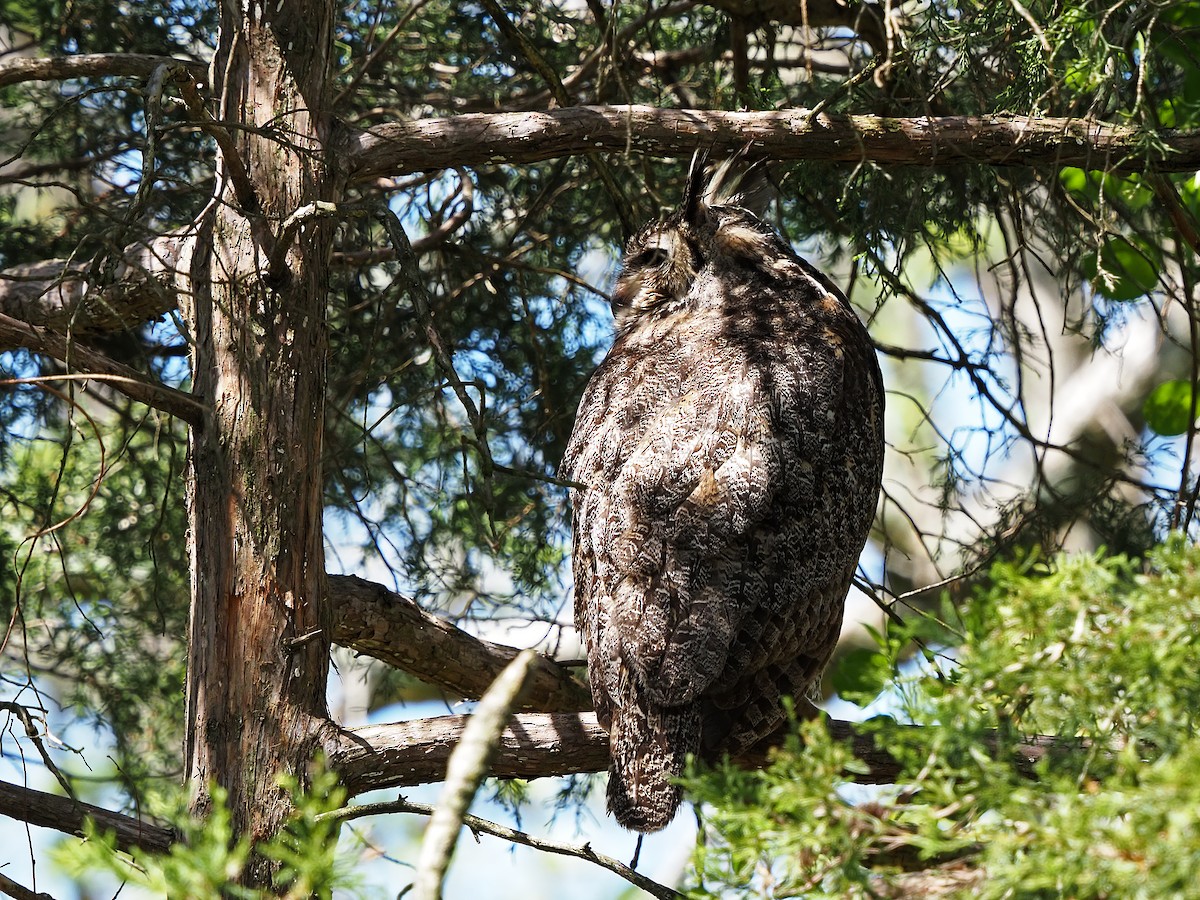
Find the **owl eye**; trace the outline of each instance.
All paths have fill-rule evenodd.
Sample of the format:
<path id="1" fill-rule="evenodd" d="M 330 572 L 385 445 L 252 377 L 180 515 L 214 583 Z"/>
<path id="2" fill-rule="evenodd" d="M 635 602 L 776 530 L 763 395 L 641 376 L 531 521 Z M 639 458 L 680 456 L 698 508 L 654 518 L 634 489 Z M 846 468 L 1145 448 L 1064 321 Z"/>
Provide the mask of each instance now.
<path id="1" fill-rule="evenodd" d="M 662 247 L 649 247 L 637 253 L 628 260 L 627 267 L 632 268 L 660 267 L 671 257 L 669 251 Z"/>

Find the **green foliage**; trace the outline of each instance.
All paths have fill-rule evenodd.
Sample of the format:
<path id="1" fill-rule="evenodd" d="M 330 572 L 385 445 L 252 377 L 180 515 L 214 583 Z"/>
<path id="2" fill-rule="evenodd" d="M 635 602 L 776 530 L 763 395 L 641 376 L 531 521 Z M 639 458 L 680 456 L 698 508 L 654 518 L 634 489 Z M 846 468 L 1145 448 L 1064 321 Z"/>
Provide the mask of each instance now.
<path id="1" fill-rule="evenodd" d="M 1170 380 L 1156 386 L 1147 397 L 1143 405 L 1143 412 L 1147 425 L 1160 435 L 1169 436 L 1183 434 L 1191 427 L 1195 418 L 1193 403 L 1193 387 L 1190 382 L 1179 380 Z"/>
<path id="2" fill-rule="evenodd" d="M 333 772 L 321 771 L 314 776 L 310 787 L 303 791 L 293 776 L 280 777 L 279 787 L 290 794 L 296 809 L 280 831 L 271 839 L 252 847 L 245 836 L 236 836 L 223 788 L 211 788 L 212 810 L 202 821 L 188 815 L 186 796 L 181 792 L 153 796 L 148 810 L 175 827 L 180 839 L 164 855 L 137 850 L 127 854 L 117 850 L 113 833 L 101 833 L 90 821 L 85 828 L 85 840 L 65 840 L 56 848 L 56 860 L 69 875 L 82 879 L 102 872 L 165 897 L 182 900 L 206 900 L 214 897 L 253 898 L 280 897 L 290 900 L 331 896 L 334 889 L 343 892 L 353 888 L 355 881 L 348 863 L 336 855 L 339 822 L 325 815 L 344 806 L 346 795 Z M 237 882 L 254 854 L 277 864 L 272 891 L 262 891 L 244 887 Z"/>
<path id="3" fill-rule="evenodd" d="M 843 654 L 839 664 L 832 674 L 832 685 L 835 692 L 845 700 L 865 705 L 875 698 L 892 681 L 893 669 L 889 655 L 872 648 L 856 647 Z M 886 638 L 869 629 L 878 640 L 896 641 L 895 637 Z"/>
<path id="4" fill-rule="evenodd" d="M 97 760 L 93 764 L 135 795 L 144 778 L 165 776 L 175 781 L 179 767 L 184 659 L 181 644 L 188 623 L 183 500 L 181 494 L 182 428 L 141 410 L 141 419 L 99 431 L 96 419 L 81 415 L 43 430 L 38 441 L 14 439 L 0 476 L 21 489 L 0 494 L 0 547 L 7 545 L 0 577 L 0 615 L 6 621 L 38 624 L 9 635 L 10 654 L 0 659 L 0 672 L 10 685 L 25 685 L 23 694 L 42 707 L 59 706 L 94 726 L 111 730 L 113 745 L 108 752 L 116 771 Z"/>
<path id="5" fill-rule="evenodd" d="M 1190 895 L 1200 857 L 1200 680 L 1200 550 L 1176 536 L 1150 554 L 1144 572 L 1123 557 L 1100 554 L 996 564 L 985 586 L 962 609 L 955 632 L 927 620 L 881 639 L 880 655 L 894 667 L 896 685 L 886 696 L 894 712 L 863 725 L 902 767 L 893 787 L 873 789 L 868 803 L 861 788 L 850 790 L 859 762 L 817 722 L 807 723 L 765 771 L 750 773 L 727 767 L 689 779 L 688 788 L 705 804 L 706 840 L 697 855 L 697 896 L 885 896 L 914 877 L 913 870 L 949 866 L 964 875 L 961 897 L 1161 897 Z M 921 668 L 905 662 L 899 649 L 918 634 L 940 638 L 942 650 L 928 653 Z M 1019 753 L 1039 736 L 1054 739 L 1032 763 Z M 853 657 L 849 668 L 862 672 L 864 659 Z"/>

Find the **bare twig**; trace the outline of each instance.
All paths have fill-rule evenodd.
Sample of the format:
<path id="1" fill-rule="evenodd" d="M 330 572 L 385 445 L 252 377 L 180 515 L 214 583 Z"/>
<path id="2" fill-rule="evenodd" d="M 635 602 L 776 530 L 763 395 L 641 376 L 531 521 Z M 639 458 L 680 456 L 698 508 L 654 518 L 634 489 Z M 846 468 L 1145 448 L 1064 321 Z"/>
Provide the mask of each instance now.
<path id="1" fill-rule="evenodd" d="M 27 707 L 17 703 L 8 701 L 0 701 L 0 710 L 5 710 L 16 716 L 23 724 L 26 735 L 36 748 L 45 766 L 54 776 L 69 798 L 76 799 L 75 793 L 69 781 L 58 768 L 51 758 L 42 740 L 40 731 L 34 723 L 32 715 Z"/>
<path id="2" fill-rule="evenodd" d="M 413 900 L 441 900 L 443 881 L 467 810 L 488 771 L 491 758 L 495 754 L 498 738 L 525 683 L 536 658 L 535 651 L 527 650 L 522 652 L 508 665 L 481 699 L 463 731 L 462 736 L 448 763 L 444 788 L 427 826 L 418 857 Z"/>
<path id="3" fill-rule="evenodd" d="M 132 399 L 176 416 L 193 425 L 201 424 L 205 407 L 201 401 L 191 395 L 167 386 L 150 382 L 138 371 L 108 358 L 102 354 L 72 342 L 66 337 L 48 329 L 27 324 L 0 313 L 0 349 L 24 348 L 43 353 L 64 361 L 69 360 L 72 368 L 87 370 L 83 374 L 112 384 L 114 388 Z"/>
<path id="4" fill-rule="evenodd" d="M 339 92 L 331 104 L 332 108 L 339 108 L 347 98 L 352 97 L 361 81 L 371 69 L 375 62 L 391 45 L 409 22 L 426 4 L 429 0 L 415 0 L 396 23 L 391 30 L 359 65 L 358 70 L 347 86 Z"/>
<path id="5" fill-rule="evenodd" d="M 470 814 L 463 816 L 462 823 L 474 832 L 483 833 L 546 852 L 584 859 L 612 872 L 655 897 L 665 900 L 678 900 L 683 896 L 672 889 L 656 882 L 619 861 L 594 850 L 590 844 L 574 845 L 542 839 Z M 431 815 L 435 808 L 430 805 L 400 799 L 349 807 L 320 815 L 317 820 L 332 819 L 343 822 L 367 816 L 401 813 Z"/>
<path id="6" fill-rule="evenodd" d="M 504 36 L 517 50 L 546 83 L 559 106 L 565 108 L 571 104 L 571 99 L 558 75 L 528 38 L 515 26 L 496 0 L 481 0 L 482 5 Z M 586 153 L 587 158 L 608 194 L 626 235 L 631 234 L 634 228 L 630 211 L 630 205 L 606 161 L 597 153 Z"/>
<path id="7" fill-rule="evenodd" d="M 260 209 L 260 203 L 254 185 L 227 129 L 216 122 L 208 110 L 199 94 L 196 82 L 187 70 L 181 70 L 176 80 L 183 98 L 198 127 L 213 137 L 219 148 L 225 171 L 233 187 L 236 199 L 244 213 L 257 213 Z"/>
<path id="8" fill-rule="evenodd" d="M 434 320 L 432 301 L 425 283 L 420 276 L 420 270 L 411 244 L 396 214 L 385 206 L 379 205 L 377 216 L 383 225 L 396 252 L 399 273 L 397 277 L 405 282 L 416 315 L 422 326 L 437 363 L 464 409 L 474 432 L 473 445 L 480 456 L 480 499 L 495 537 L 491 512 L 494 507 L 492 486 L 494 469 L 482 407 L 472 399 L 465 384 L 456 371 L 451 353 Z"/>

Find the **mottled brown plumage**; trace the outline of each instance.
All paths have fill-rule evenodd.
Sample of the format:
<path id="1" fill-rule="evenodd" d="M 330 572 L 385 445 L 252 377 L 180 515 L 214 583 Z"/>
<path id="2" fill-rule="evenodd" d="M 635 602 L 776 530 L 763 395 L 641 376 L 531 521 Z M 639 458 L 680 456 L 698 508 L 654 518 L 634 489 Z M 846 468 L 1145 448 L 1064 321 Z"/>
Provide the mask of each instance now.
<path id="1" fill-rule="evenodd" d="M 781 696 L 805 694 L 817 679 L 837 640 L 846 594 L 874 514 L 881 478 L 883 395 L 879 368 L 869 337 L 840 290 L 799 257 L 725 186 L 727 166 L 705 187 L 695 165 L 680 212 L 631 238 L 613 296 L 617 338 L 585 390 L 561 473 L 587 487 L 573 492 L 575 617 L 587 647 L 590 681 L 598 718 L 611 735 L 609 809 L 626 828 L 654 832 L 669 823 L 681 800 L 673 784 L 689 753 L 711 758 L 745 749 L 775 729 L 783 719 Z"/>

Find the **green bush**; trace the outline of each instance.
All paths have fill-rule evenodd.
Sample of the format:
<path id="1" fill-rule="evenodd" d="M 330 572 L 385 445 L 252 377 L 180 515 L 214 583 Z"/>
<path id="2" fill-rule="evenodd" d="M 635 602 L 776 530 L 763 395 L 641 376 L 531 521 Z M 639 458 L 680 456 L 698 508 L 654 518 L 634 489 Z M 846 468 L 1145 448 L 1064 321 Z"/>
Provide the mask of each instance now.
<path id="1" fill-rule="evenodd" d="M 901 765 L 893 786 L 854 786 L 855 776 L 865 771 L 848 746 L 832 740 L 822 722 L 806 722 L 763 772 L 746 772 L 730 767 L 688 777 L 693 797 L 704 803 L 705 835 L 697 851 L 694 896 L 841 897 L 914 896 L 1148 898 L 1200 897 L 1200 745 L 1195 726 L 1200 697 L 1200 549 L 1174 537 L 1138 565 L 1123 557 L 1083 556 L 996 564 L 985 587 L 962 607 L 882 635 L 875 659 L 851 658 L 851 684 L 881 665 L 894 674 L 884 703 L 892 711 L 861 726 Z M 924 652 L 911 657 L 914 640 Z"/>

